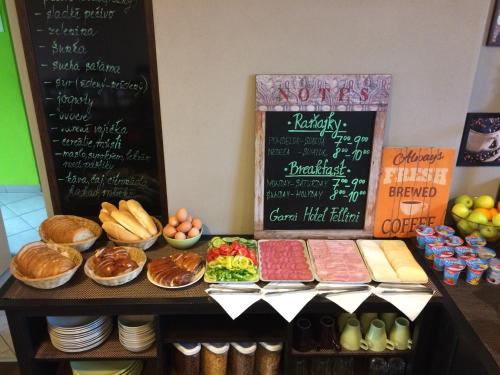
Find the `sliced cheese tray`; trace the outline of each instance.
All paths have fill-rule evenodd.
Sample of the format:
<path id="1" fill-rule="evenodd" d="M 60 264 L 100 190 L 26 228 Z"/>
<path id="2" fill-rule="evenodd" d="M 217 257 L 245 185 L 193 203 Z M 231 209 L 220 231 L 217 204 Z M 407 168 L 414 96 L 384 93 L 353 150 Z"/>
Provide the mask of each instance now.
<path id="1" fill-rule="evenodd" d="M 309 282 L 315 279 L 309 255 L 305 241 L 301 240 L 293 240 L 278 239 L 274 240 L 258 240 L 260 271 L 260 279 L 263 281 L 304 282 Z"/>
<path id="2" fill-rule="evenodd" d="M 372 280 L 377 282 L 392 283 L 403 283 L 418 284 L 428 282 L 427 274 L 417 262 L 404 242 L 400 240 L 357 240 L 356 242 L 370 273 Z"/>
<path id="3" fill-rule="evenodd" d="M 344 283 L 369 283 L 371 279 L 370 275 L 356 244 L 353 240 L 323 240 L 309 239 L 307 243 L 315 278 L 319 282 Z"/>

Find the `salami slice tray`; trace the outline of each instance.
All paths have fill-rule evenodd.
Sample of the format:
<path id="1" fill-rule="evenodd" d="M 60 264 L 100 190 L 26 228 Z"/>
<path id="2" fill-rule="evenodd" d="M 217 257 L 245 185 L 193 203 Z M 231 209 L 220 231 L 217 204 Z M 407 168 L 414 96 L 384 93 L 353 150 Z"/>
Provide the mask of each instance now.
<path id="1" fill-rule="evenodd" d="M 293 282 L 306 282 L 315 281 L 314 273 L 305 241 L 301 240 L 293 240 L 278 239 L 274 240 L 258 240 L 259 266 L 259 274 L 261 280 L 270 282 L 274 281 Z"/>
<path id="2" fill-rule="evenodd" d="M 318 282 L 322 282 L 337 283 L 341 284 L 346 283 L 356 283 L 363 284 L 371 282 L 370 274 L 356 244 L 353 240 L 319 240 L 313 239 L 307 241 L 307 245 L 315 277 Z"/>

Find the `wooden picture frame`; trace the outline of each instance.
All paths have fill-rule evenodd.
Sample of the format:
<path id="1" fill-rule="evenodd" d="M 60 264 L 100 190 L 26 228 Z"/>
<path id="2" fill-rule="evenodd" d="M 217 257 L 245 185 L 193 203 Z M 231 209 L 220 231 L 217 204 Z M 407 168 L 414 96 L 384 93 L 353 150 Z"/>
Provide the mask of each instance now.
<path id="1" fill-rule="evenodd" d="M 392 76 L 387 74 L 354 74 L 350 75 L 256 75 L 256 113 L 255 136 L 255 170 L 254 229 L 254 238 L 365 238 L 373 236 L 374 212 L 386 117 L 389 100 Z M 370 172 L 368 183 L 364 225 L 362 229 L 302 229 L 278 230 L 265 228 L 264 214 L 266 113 L 275 111 L 300 112 L 310 111 L 341 112 L 372 111 L 376 112 L 374 124 L 373 139 L 371 150 Z M 289 94 L 282 95 L 285 88 Z M 306 92 L 306 88 L 315 88 Z"/>
<path id="2" fill-rule="evenodd" d="M 488 35 L 487 37 L 486 46 L 496 47 L 500 47 L 500 1 L 497 0 L 494 7 Z"/>

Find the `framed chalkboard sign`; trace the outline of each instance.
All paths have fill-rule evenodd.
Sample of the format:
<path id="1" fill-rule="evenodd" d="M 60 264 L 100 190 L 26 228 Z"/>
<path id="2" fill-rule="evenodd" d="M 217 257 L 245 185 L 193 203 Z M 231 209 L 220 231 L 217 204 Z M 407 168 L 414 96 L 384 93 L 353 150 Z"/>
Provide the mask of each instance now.
<path id="1" fill-rule="evenodd" d="M 391 85 L 391 75 L 258 75 L 256 79 L 256 134 L 254 235 L 258 238 L 358 238 L 373 236 L 374 206 L 378 179 L 386 115 Z"/>
<path id="2" fill-rule="evenodd" d="M 151 215 L 166 217 L 167 210 L 165 178 L 151 0 L 96 1 L 18 0 L 16 4 L 29 74 L 50 188 L 54 213 L 97 217 L 100 202 L 134 198 L 142 203 Z"/>

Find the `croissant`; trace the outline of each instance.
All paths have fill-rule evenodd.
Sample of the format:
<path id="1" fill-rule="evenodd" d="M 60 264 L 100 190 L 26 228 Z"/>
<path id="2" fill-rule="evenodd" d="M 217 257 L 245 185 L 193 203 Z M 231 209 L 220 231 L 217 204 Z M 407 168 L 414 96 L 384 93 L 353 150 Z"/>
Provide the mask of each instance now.
<path id="1" fill-rule="evenodd" d="M 19 253 L 16 257 L 16 262 L 19 269 L 23 275 L 36 279 L 49 277 L 61 274 L 75 267 L 77 265 L 71 259 L 61 254 L 57 251 L 48 247 L 44 244 L 40 244 L 29 247 Z"/>

